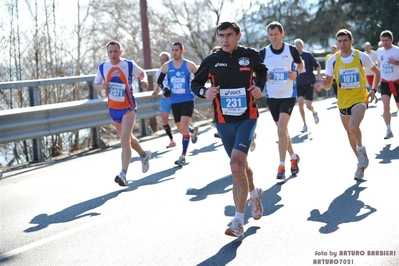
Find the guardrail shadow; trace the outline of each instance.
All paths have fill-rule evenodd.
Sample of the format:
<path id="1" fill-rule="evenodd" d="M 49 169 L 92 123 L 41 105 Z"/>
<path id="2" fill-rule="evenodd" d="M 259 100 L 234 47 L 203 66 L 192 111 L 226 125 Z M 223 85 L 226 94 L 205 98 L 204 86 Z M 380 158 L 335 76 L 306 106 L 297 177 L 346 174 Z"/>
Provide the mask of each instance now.
<path id="1" fill-rule="evenodd" d="M 318 231 L 323 234 L 327 234 L 332 233 L 338 230 L 340 224 L 354 222 L 359 222 L 378 210 L 368 205 L 366 205 L 358 199 L 361 191 L 367 188 L 358 186 L 365 181 L 359 181 L 354 185 L 347 189 L 340 195 L 332 201 L 327 211 L 321 214 L 319 210 L 315 209 L 310 212 L 310 217 L 306 220 L 325 223 L 325 226 L 322 226 Z M 363 211 L 364 213 L 357 215 Z"/>
<path id="2" fill-rule="evenodd" d="M 381 159 L 380 164 L 385 164 L 392 163 L 392 160 L 399 160 L 399 146 L 398 146 L 393 149 L 391 149 L 391 144 L 386 144 L 380 152 L 379 154 L 376 154 L 376 159 Z"/>
<path id="3" fill-rule="evenodd" d="M 16 176 L 36 170 L 40 169 L 60 163 L 84 157 L 103 152 L 120 148 L 120 146 L 116 145 L 112 145 L 114 146 L 108 146 L 101 148 L 95 148 L 80 152 L 75 154 L 69 155 L 67 157 L 63 158 L 54 158 L 53 160 L 49 161 L 40 162 L 34 163 L 27 165 L 26 164 L 17 166 L 12 168 L 12 169 L 5 171 L 9 174 L 8 175 L 3 179 Z M 10 172 L 16 172 L 11 174 L 10 173 Z"/>
<path id="4" fill-rule="evenodd" d="M 241 244 L 244 239 L 252 235 L 256 234 L 257 230 L 261 227 L 251 227 L 245 232 L 243 237 L 237 238 L 232 241 L 221 248 L 220 249 L 216 254 L 202 262 L 196 265 L 199 266 L 209 266 L 222 265 L 226 265 L 230 262 L 233 261 L 237 254 L 237 251 Z"/>

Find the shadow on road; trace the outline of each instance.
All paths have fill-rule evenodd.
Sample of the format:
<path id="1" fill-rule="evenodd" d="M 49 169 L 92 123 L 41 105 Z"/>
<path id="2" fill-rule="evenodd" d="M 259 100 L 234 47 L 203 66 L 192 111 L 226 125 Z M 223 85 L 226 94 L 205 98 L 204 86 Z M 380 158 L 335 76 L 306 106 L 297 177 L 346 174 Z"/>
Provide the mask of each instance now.
<path id="1" fill-rule="evenodd" d="M 379 163 L 383 164 L 392 163 L 392 160 L 399 160 L 399 146 L 398 146 L 391 150 L 391 144 L 388 144 L 381 150 L 379 154 L 376 154 L 376 159 L 381 159 L 381 161 Z"/>
<path id="2" fill-rule="evenodd" d="M 245 232 L 243 237 L 237 238 L 232 241 L 221 248 L 216 254 L 202 262 L 196 265 L 201 266 L 226 265 L 234 259 L 237 255 L 237 251 L 243 240 L 248 237 L 255 234 L 260 227 L 251 227 Z M 252 264 L 249 261 L 248 264 Z"/>
<path id="3" fill-rule="evenodd" d="M 186 195 L 191 195 L 195 196 L 191 198 L 190 201 L 198 201 L 206 199 L 209 195 L 222 194 L 230 191 L 233 189 L 228 189 L 226 188 L 232 185 L 232 175 L 228 175 L 224 177 L 216 180 L 208 184 L 204 187 L 199 189 L 193 188 L 187 189 L 187 191 Z"/>
<path id="4" fill-rule="evenodd" d="M 49 161 L 39 162 L 31 162 L 27 164 L 23 164 L 13 167 L 8 170 L 8 172 L 13 172 L 12 174 L 8 174 L 7 177 L 8 178 L 12 177 L 31 172 L 32 171 L 37 170 L 60 163 L 61 163 L 72 160 L 78 159 L 95 154 L 105 152 L 116 149 L 121 147 L 115 145 L 113 146 L 108 146 L 100 148 L 99 149 L 95 148 L 77 153 L 76 154 L 68 155 L 69 156 L 63 158 L 60 156 L 61 157 L 50 158 Z"/>
<path id="5" fill-rule="evenodd" d="M 161 172 L 155 173 L 151 175 L 136 181 L 129 182 L 127 188 L 122 190 L 112 192 L 71 206 L 67 208 L 53 214 L 49 215 L 45 213 L 35 216 L 29 223 L 38 225 L 29 228 L 23 231 L 28 233 L 38 231 L 45 228 L 51 224 L 62 223 L 66 223 L 87 216 L 96 216 L 101 214 L 97 212 L 85 213 L 99 207 L 109 200 L 117 197 L 120 193 L 134 190 L 142 186 L 154 185 L 169 180 L 174 179 L 172 178 L 165 179 L 166 177 L 171 176 L 178 170 L 182 168 L 175 167 Z"/>
<path id="6" fill-rule="evenodd" d="M 178 170 L 183 169 L 180 167 L 173 167 L 171 168 L 170 168 L 160 172 L 154 173 L 141 179 L 132 181 L 128 181 L 128 183 L 127 188 L 121 191 L 122 192 L 126 192 L 135 190 L 140 187 L 149 185 L 153 185 L 157 184 L 174 179 L 174 177 L 170 177 Z"/>
<path id="7" fill-rule="evenodd" d="M 30 222 L 32 224 L 36 224 L 36 226 L 28 228 L 23 232 L 34 232 L 45 228 L 51 224 L 62 223 L 70 222 L 77 219 L 88 216 L 97 216 L 101 214 L 97 212 L 85 213 L 99 207 L 109 200 L 117 197 L 120 193 L 134 190 L 139 187 L 149 185 L 153 185 L 173 179 L 173 178 L 164 179 L 167 177 L 172 176 L 175 172 L 182 168 L 175 167 L 161 172 L 155 173 L 139 180 L 135 181 L 129 182 L 127 188 L 125 189 L 109 193 L 71 206 L 51 215 L 45 214 L 40 214 L 34 217 Z"/>
<path id="8" fill-rule="evenodd" d="M 263 216 L 267 216 L 272 214 L 285 205 L 277 203 L 282 199 L 278 194 L 281 190 L 282 186 L 292 179 L 296 177 L 292 175 L 286 179 L 285 182 L 276 183 L 271 187 L 263 192 L 262 200 L 262 204 L 264 209 Z M 231 217 L 235 217 L 235 206 L 230 205 L 225 207 L 225 216 Z M 244 224 L 248 223 L 250 218 L 252 218 L 252 213 L 249 206 L 245 209 L 244 220 Z M 249 199 L 246 204 L 249 205 Z"/>
<path id="9" fill-rule="evenodd" d="M 359 181 L 354 185 L 345 190 L 344 193 L 339 196 L 332 201 L 327 211 L 322 214 L 321 215 L 319 210 L 315 209 L 310 212 L 310 217 L 306 220 L 311 221 L 326 223 L 326 225 L 321 227 L 319 230 L 320 233 L 327 234 L 332 233 L 339 229 L 339 225 L 345 223 L 356 222 L 360 221 L 364 219 L 372 213 L 376 212 L 376 209 L 370 206 L 364 204 L 362 201 L 358 200 L 360 192 L 367 188 L 365 187 L 359 187 L 359 185 L 364 182 Z"/>
<path id="10" fill-rule="evenodd" d="M 221 142 L 215 142 L 207 146 L 203 147 L 200 149 L 195 149 L 190 152 L 191 155 L 197 155 L 202 153 L 215 151 L 218 148 L 222 146 L 223 146 Z M 196 144 L 191 144 L 190 142 L 190 145 L 194 145 Z"/>
<path id="11" fill-rule="evenodd" d="M 292 138 L 292 143 L 295 144 L 301 143 L 306 141 L 310 141 L 314 139 L 311 137 L 310 136 L 311 133 L 310 132 L 308 133 L 302 133 L 297 135 Z"/>
<path id="12" fill-rule="evenodd" d="M 159 157 L 160 156 L 165 154 L 171 151 L 173 149 L 164 149 L 166 150 L 151 152 L 151 157 L 150 162 L 151 164 L 151 160 Z M 132 151 L 132 157 L 130 161 L 130 163 L 136 162 L 141 160 L 139 155 L 134 151 Z"/>
<path id="13" fill-rule="evenodd" d="M 117 197 L 122 191 L 116 191 L 79 203 L 71 206 L 51 215 L 45 214 L 40 214 L 34 217 L 29 223 L 38 225 L 29 228 L 23 231 L 26 232 L 33 232 L 38 231 L 45 228 L 51 224 L 63 223 L 70 222 L 77 219 L 88 216 L 97 216 L 101 214 L 96 212 L 85 213 L 102 205 L 109 200 Z"/>

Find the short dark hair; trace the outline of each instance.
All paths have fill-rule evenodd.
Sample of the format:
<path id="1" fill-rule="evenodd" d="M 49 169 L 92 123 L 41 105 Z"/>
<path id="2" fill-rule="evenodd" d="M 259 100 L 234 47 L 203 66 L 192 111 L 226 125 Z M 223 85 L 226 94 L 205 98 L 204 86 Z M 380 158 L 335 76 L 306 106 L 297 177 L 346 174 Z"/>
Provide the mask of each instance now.
<path id="1" fill-rule="evenodd" d="M 393 34 L 392 32 L 388 30 L 385 30 L 381 32 L 380 37 L 380 38 L 385 37 L 387 37 L 392 40 L 393 38 Z"/>
<path id="2" fill-rule="evenodd" d="M 106 48 L 107 48 L 111 45 L 117 45 L 119 49 L 121 49 L 121 45 L 119 41 L 116 40 L 112 40 L 110 41 L 106 44 Z"/>
<path id="3" fill-rule="evenodd" d="M 281 23 L 276 21 L 274 21 L 270 23 L 267 26 L 267 31 L 268 33 L 269 29 L 274 30 L 275 28 L 279 28 L 278 29 L 280 32 L 281 34 L 284 30 L 283 27 Z"/>
<path id="4" fill-rule="evenodd" d="M 337 39 L 340 36 L 348 36 L 349 40 L 352 40 L 352 35 L 351 31 L 350 31 L 347 29 L 342 29 L 338 30 L 338 31 L 335 36 Z"/>
<path id="5" fill-rule="evenodd" d="M 226 21 L 218 24 L 216 30 L 216 34 L 221 30 L 225 30 L 229 28 L 232 28 L 235 32 L 237 35 L 241 32 L 241 28 L 238 22 L 234 21 L 232 22 Z"/>
<path id="6" fill-rule="evenodd" d="M 184 47 L 182 43 L 180 42 L 175 42 L 171 45 L 174 46 L 180 46 L 178 47 L 182 50 L 184 50 Z"/>

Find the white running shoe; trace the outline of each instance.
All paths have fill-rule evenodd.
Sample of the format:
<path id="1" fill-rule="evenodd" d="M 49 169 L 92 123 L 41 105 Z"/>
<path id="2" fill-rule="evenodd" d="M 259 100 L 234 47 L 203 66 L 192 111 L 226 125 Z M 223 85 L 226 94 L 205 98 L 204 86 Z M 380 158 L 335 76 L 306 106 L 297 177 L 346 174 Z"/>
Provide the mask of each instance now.
<path id="1" fill-rule="evenodd" d="M 315 123 L 316 124 L 320 123 L 319 122 L 318 112 L 317 114 L 317 112 L 314 112 L 313 115 Z"/>
<path id="2" fill-rule="evenodd" d="M 357 150 L 358 160 L 358 166 L 360 169 L 361 167 L 363 171 L 368 167 L 369 163 L 369 162 L 366 151 L 365 147 L 364 146 L 362 150 Z"/>
<path id="3" fill-rule="evenodd" d="M 389 139 L 393 137 L 394 137 L 394 136 L 391 130 L 387 130 L 386 137 L 385 135 L 384 139 Z"/>
<path id="4" fill-rule="evenodd" d="M 198 131 L 199 127 L 197 126 L 195 126 L 194 129 L 193 133 L 191 133 L 191 141 L 193 144 L 197 142 L 198 138 Z"/>
<path id="5" fill-rule="evenodd" d="M 142 172 L 145 173 L 148 171 L 150 166 L 149 161 L 151 157 L 151 151 L 145 151 L 146 155 L 144 158 L 139 158 L 141 159 L 142 167 Z"/>
<path id="6" fill-rule="evenodd" d="M 178 160 L 175 161 L 175 164 L 181 166 L 187 165 L 186 164 L 186 160 L 185 156 L 181 155 Z"/>
<path id="7" fill-rule="evenodd" d="M 301 132 L 303 133 L 307 132 L 308 129 L 306 124 L 305 123 Z"/>
<path id="8" fill-rule="evenodd" d="M 231 224 L 227 230 L 226 228 L 225 234 L 231 236 L 237 237 L 241 237 L 244 233 L 243 224 L 237 219 L 233 219 L 231 223 Z"/>
<path id="9" fill-rule="evenodd" d="M 354 178 L 356 180 L 362 180 L 364 176 L 364 170 L 362 170 L 359 166 L 359 165 L 358 163 L 357 169 L 355 173 Z"/>
<path id="10" fill-rule="evenodd" d="M 263 190 L 259 188 L 256 188 L 256 189 L 258 193 L 258 197 L 254 198 L 250 198 L 250 201 L 249 201 L 251 209 L 252 215 L 252 216 L 255 220 L 259 220 L 262 217 L 263 213 L 263 205 L 261 201 L 262 199 Z"/>

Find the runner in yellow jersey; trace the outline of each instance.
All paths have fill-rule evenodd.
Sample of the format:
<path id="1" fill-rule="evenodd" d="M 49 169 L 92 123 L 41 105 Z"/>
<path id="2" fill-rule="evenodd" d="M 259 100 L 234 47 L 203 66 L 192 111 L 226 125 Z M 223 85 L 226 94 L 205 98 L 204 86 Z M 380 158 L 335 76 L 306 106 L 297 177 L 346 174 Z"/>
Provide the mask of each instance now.
<path id="1" fill-rule="evenodd" d="M 353 41 L 351 32 L 346 29 L 341 29 L 335 35 L 340 51 L 331 56 L 326 63 L 325 76 L 322 80 L 323 86 L 326 90 L 330 89 L 334 77 L 337 83 L 337 92 L 338 106 L 342 123 L 347 133 L 350 144 L 352 149 L 356 155 L 358 160 L 357 169 L 354 178 L 360 181 L 364 176 L 364 171 L 367 167 L 369 163 L 365 148 L 362 142 L 362 134 L 360 128 L 360 124 L 362 121 L 369 103 L 373 101 L 380 81 L 380 72 L 369 56 L 363 52 L 352 48 Z M 370 92 L 367 91 L 367 81 L 364 68 L 369 69 L 374 73 L 374 81 Z"/>

